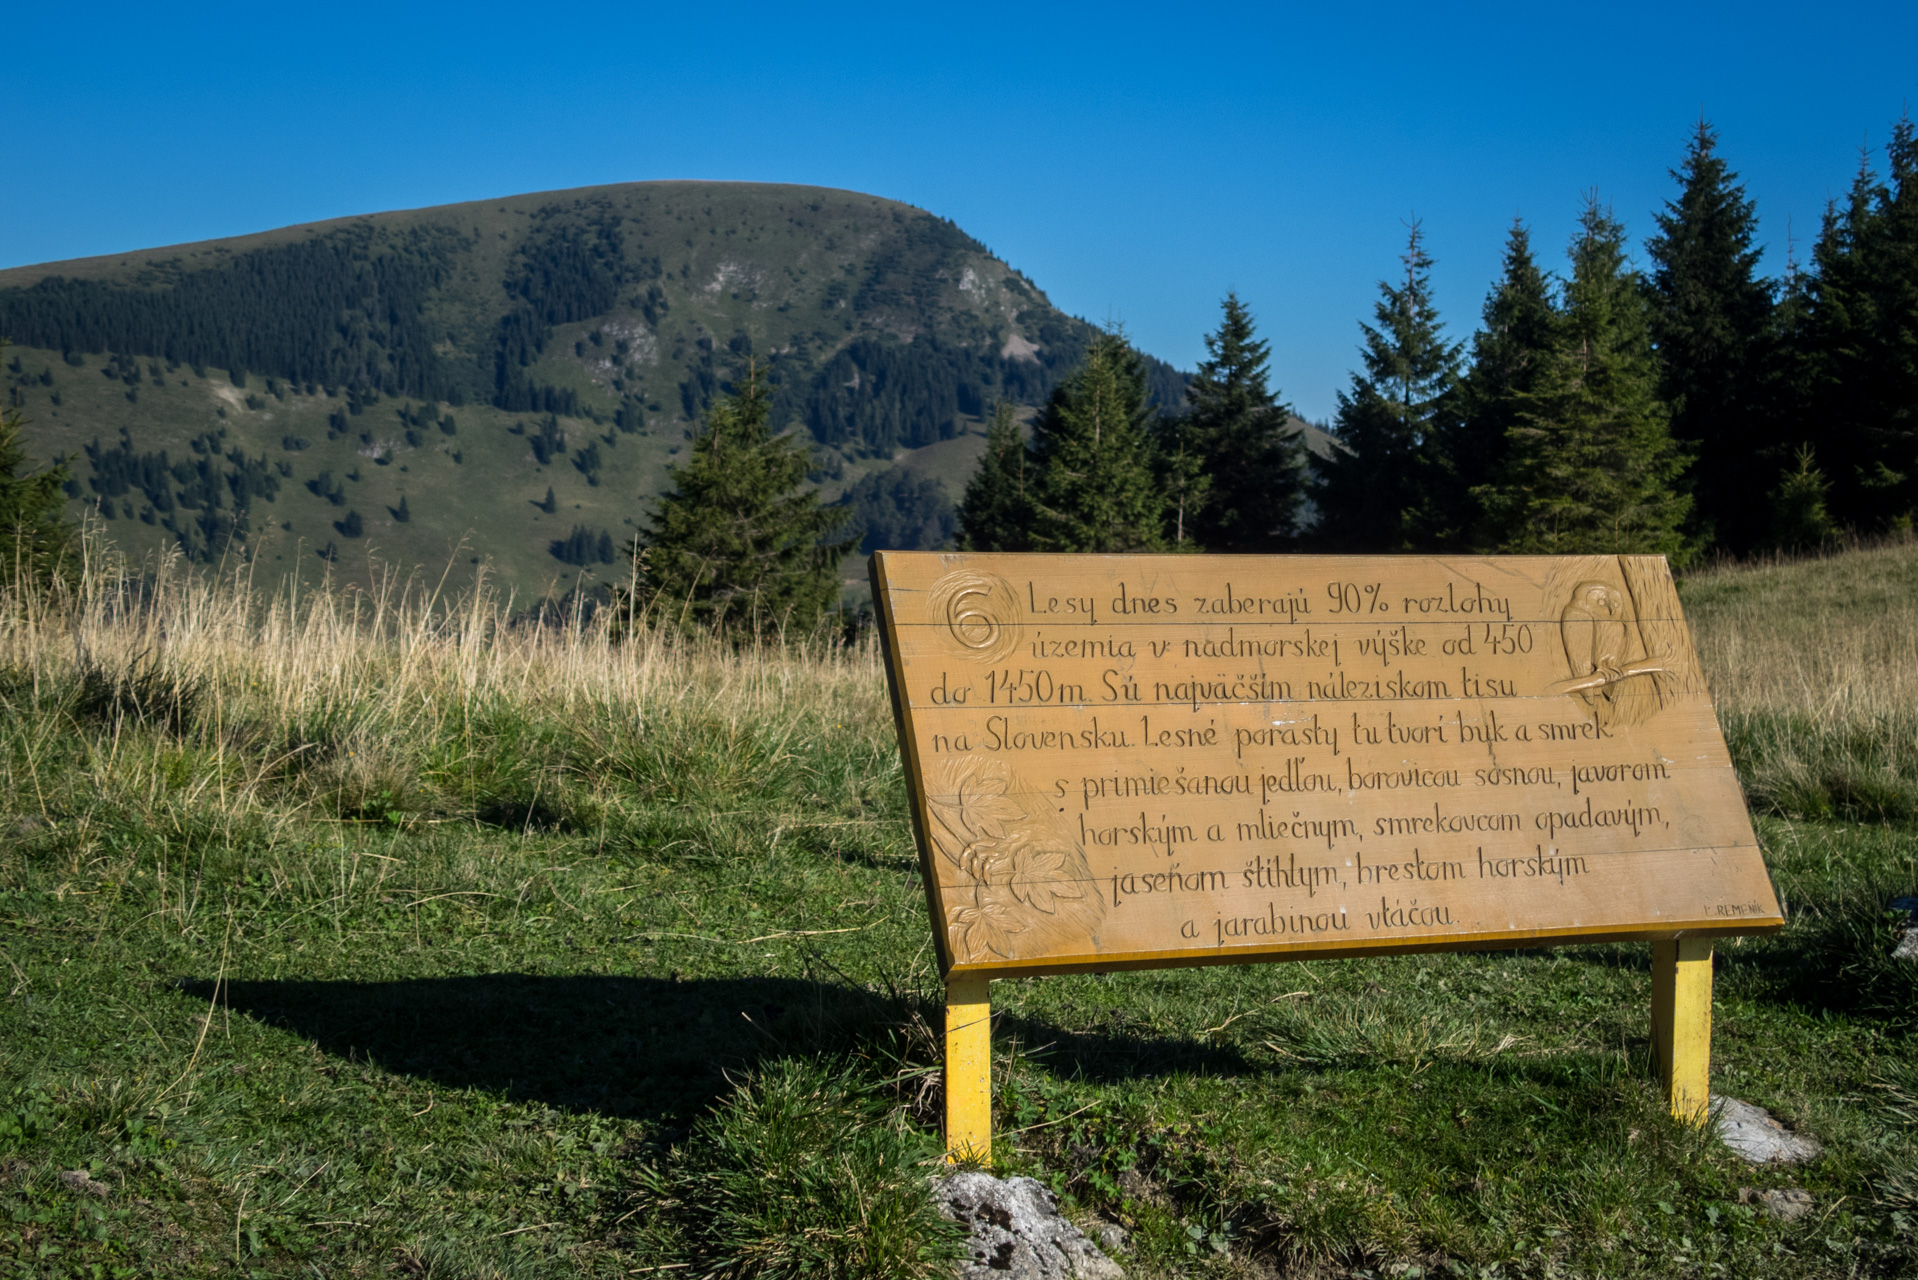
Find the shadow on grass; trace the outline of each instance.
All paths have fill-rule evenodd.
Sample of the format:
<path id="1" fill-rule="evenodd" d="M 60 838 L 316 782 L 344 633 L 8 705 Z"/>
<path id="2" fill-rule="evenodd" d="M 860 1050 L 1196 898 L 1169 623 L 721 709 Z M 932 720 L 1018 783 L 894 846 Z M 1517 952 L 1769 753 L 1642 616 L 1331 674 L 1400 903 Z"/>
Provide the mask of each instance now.
<path id="1" fill-rule="evenodd" d="M 794 978 L 675 979 L 597 975 L 557 976 L 499 973 L 383 982 L 327 981 L 227 981 L 220 999 L 227 1008 L 311 1041 L 328 1054 L 453 1088 L 476 1088 L 557 1108 L 683 1124 L 731 1087 L 726 1080 L 764 1059 L 876 1047 L 931 1010 L 848 986 Z M 214 998 L 214 983 L 200 979 L 181 982 L 178 988 L 203 1000 Z"/>
<path id="2" fill-rule="evenodd" d="M 390 981 L 227 981 L 219 998 L 226 1008 L 310 1041 L 332 1057 L 372 1065 L 449 1088 L 474 1088 L 558 1108 L 684 1124 L 732 1087 L 727 1081 L 768 1058 L 871 1052 L 881 1061 L 898 1062 L 908 1055 L 931 1065 L 934 1045 L 908 1043 L 907 1027 L 936 1028 L 943 1014 L 935 1005 L 804 978 L 675 979 L 600 975 L 554 976 L 500 973 Z M 1068 1031 L 1044 1020 L 1002 1014 L 995 1017 L 995 1046 L 1042 1059 L 1051 1073 L 1100 1083 L 1181 1074 L 1243 1076 L 1267 1073 L 1274 1064 L 1251 1060 L 1231 1046 L 1127 1029 Z M 202 1001 L 214 998 L 211 980 L 181 981 L 178 989 Z"/>
<path id="3" fill-rule="evenodd" d="M 1110 1030 L 1065 1030 L 1045 1020 L 997 1013 L 992 1022 L 995 1054 L 1011 1050 L 1042 1064 L 1054 1076 L 1104 1084 L 1174 1075 L 1206 1075 L 1236 1077 L 1267 1074 L 1276 1068 L 1274 1062 L 1251 1060 L 1234 1045 L 1213 1043 L 1188 1037 L 1134 1032 L 1121 1027 Z"/>
<path id="4" fill-rule="evenodd" d="M 332 1058 L 371 1065 L 449 1089 L 476 1088 L 523 1103 L 648 1120 L 676 1127 L 687 1124 L 764 1060 L 815 1055 L 868 1055 L 889 1074 L 911 1063 L 932 1067 L 938 1051 L 927 1032 L 938 1026 L 942 1011 L 930 1003 L 807 978 L 759 977 L 690 979 L 621 976 L 493 974 L 386 981 L 227 981 L 219 997 L 226 1008 L 311 1042 Z M 1176 1075 L 1247 1079 L 1381 1064 L 1374 1054 L 1356 1052 L 1338 1063 L 1279 1060 L 1238 1046 L 1125 1025 L 1068 1030 L 1049 1020 L 1005 1012 L 994 1016 L 995 1049 L 1042 1062 L 1048 1075 L 1102 1085 Z M 212 981 L 181 981 L 178 989 L 201 1001 L 215 997 Z M 1562 1068 L 1531 1062 L 1521 1070 L 1544 1077 Z"/>

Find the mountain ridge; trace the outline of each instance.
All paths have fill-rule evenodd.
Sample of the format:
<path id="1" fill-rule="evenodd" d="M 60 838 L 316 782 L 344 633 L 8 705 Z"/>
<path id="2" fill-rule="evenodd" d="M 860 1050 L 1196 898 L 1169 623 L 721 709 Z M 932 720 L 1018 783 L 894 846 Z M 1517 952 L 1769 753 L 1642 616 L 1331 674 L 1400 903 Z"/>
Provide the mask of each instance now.
<path id="1" fill-rule="evenodd" d="M 996 399 L 1035 406 L 1077 361 L 1094 328 L 1057 310 L 1035 284 L 948 220 L 897 201 L 824 187 L 678 181 L 612 184 L 343 217 L 229 237 L 0 270 L 0 333 L 18 345 L 5 376 L 37 420 L 28 437 L 42 455 L 78 458 L 75 505 L 93 505 L 131 545 L 163 546 L 171 536 L 195 559 L 256 547 L 269 523 L 309 541 L 353 541 L 335 507 L 387 506 L 397 558 L 432 559 L 416 534 L 468 524 L 480 553 L 522 581 L 563 566 L 576 577 L 604 570 L 577 564 L 577 547 L 623 540 L 710 401 L 749 360 L 774 384 L 776 424 L 813 437 L 814 477 L 833 498 L 915 450 L 974 433 Z M 1168 404 L 1183 396 L 1184 375 L 1149 359 L 1154 391 Z M 520 492 L 531 485 L 541 528 L 518 528 Z M 561 507 L 577 511 L 581 527 L 548 537 Z M 923 510 L 888 527 L 942 528 Z M 947 506 L 964 484 L 957 475 L 940 477 Z M 222 485 L 196 475 L 218 453 Z M 190 453 L 196 477 L 169 480 Z"/>

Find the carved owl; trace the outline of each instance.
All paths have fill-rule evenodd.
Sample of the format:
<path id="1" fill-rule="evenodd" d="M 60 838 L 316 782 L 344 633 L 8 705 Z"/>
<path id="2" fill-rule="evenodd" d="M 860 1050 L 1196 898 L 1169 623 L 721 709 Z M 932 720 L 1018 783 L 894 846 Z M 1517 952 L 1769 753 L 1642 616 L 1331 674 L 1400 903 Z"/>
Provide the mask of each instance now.
<path id="1" fill-rule="evenodd" d="M 1627 648 L 1628 629 L 1624 616 L 1624 598 L 1618 589 L 1598 581 L 1586 581 L 1577 586 L 1561 615 L 1561 634 L 1571 675 L 1576 679 L 1596 674 L 1615 680 L 1628 661 Z"/>

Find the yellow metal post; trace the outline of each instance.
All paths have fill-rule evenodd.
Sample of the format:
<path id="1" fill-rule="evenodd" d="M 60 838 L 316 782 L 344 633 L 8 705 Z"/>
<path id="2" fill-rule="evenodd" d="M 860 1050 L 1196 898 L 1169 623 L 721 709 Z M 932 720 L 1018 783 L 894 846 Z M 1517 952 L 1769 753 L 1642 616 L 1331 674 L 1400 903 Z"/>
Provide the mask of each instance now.
<path id="1" fill-rule="evenodd" d="M 1712 981 L 1712 945 L 1709 939 L 1683 938 L 1653 943 L 1653 1039 L 1663 1086 L 1673 1115 L 1686 1123 L 1702 1124 L 1708 1115 Z"/>
<path id="2" fill-rule="evenodd" d="M 991 1151 L 991 1063 L 989 977 L 976 975 L 955 975 L 947 981 L 944 1076 L 945 1130 L 948 1162 L 970 1159 L 989 1162 Z"/>

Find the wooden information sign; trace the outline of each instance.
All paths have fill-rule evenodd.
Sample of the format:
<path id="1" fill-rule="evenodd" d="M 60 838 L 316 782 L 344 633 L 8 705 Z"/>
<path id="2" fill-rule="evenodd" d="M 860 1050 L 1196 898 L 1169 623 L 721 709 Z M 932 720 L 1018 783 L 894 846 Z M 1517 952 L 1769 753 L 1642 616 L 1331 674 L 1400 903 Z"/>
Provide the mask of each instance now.
<path id="1" fill-rule="evenodd" d="M 877 553 L 871 571 L 938 953 L 948 985 L 947 1106 L 949 1148 L 990 1152 L 988 983 L 991 977 L 1637 939 L 1655 943 L 1654 1032 L 1674 1113 L 1696 1120 L 1707 1103 L 1711 938 L 1777 930 L 1784 924 L 1701 674 L 1667 565 L 1661 557 L 1251 557 Z"/>

